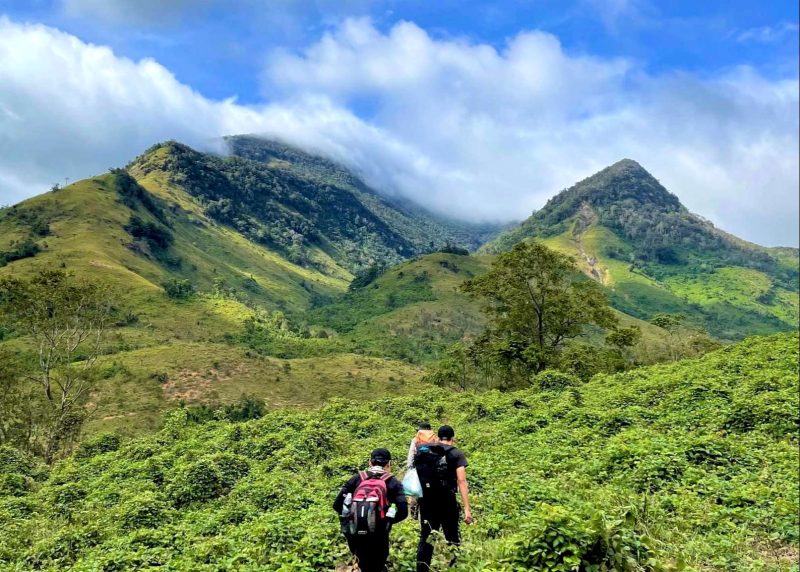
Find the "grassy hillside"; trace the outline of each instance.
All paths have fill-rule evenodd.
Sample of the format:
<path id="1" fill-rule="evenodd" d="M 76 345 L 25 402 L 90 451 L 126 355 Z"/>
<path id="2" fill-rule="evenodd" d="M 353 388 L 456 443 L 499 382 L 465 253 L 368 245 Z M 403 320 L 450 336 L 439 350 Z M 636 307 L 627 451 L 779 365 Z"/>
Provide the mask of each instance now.
<path id="1" fill-rule="evenodd" d="M 130 164 L 127 169 L 139 179 L 156 178 L 188 193 L 199 210 L 214 221 L 233 229 L 254 242 L 275 250 L 291 261 L 327 272 L 328 264 L 318 256 L 320 250 L 340 266 L 351 271 L 376 263 L 395 263 L 414 255 L 429 251 L 447 241 L 462 241 L 476 248 L 483 235 L 491 234 L 492 227 L 481 227 L 440 221 L 420 209 L 413 213 L 400 205 L 391 203 L 369 188 L 353 174 L 323 159 L 306 154 L 301 151 L 254 138 L 227 138 L 233 154 L 226 157 L 204 154 L 173 141 L 156 145 Z"/>
<path id="2" fill-rule="evenodd" d="M 183 402 L 231 402 L 246 393 L 265 399 L 270 406 L 289 405 L 314 406 L 332 395 L 341 395 L 353 387 L 370 387 L 375 394 L 402 393 L 421 375 L 420 369 L 395 361 L 362 358 L 333 343 L 322 354 L 290 355 L 291 359 L 270 358 L 251 351 L 235 337 L 243 332 L 244 322 L 260 308 L 279 310 L 298 317 L 316 299 L 330 297 L 345 290 L 351 275 L 320 249 L 312 250 L 322 269 L 291 263 L 279 252 L 248 240 L 240 233 L 209 218 L 193 197 L 158 173 L 150 172 L 131 185 L 130 177 L 120 172 L 84 180 L 0 211 L 0 250 L 10 253 L 28 241 L 36 246 L 27 256 L 8 261 L 0 267 L 0 276 L 27 277 L 44 268 L 62 268 L 79 276 L 107 282 L 118 292 L 122 314 L 108 341 L 104 361 L 107 371 L 94 399 L 100 406 L 89 427 L 89 432 L 118 427 L 130 434 L 157 428 L 163 411 Z M 162 285 L 173 280 L 187 280 L 197 292 L 186 299 L 169 299 Z M 135 236 L 129 225 L 136 216 L 149 234 Z M 23 349 L 21 340 L 3 340 L 0 331 L 0 343 Z"/>
<path id="3" fill-rule="evenodd" d="M 492 255 L 459 255 L 448 253 L 435 253 L 396 265 L 366 285 L 351 290 L 331 303 L 315 308 L 306 314 L 306 319 L 313 324 L 323 325 L 338 332 L 339 338 L 357 350 L 371 355 L 396 357 L 416 363 L 429 363 L 441 357 L 444 349 L 454 342 L 479 335 L 485 326 L 485 316 L 481 311 L 478 301 L 470 299 L 460 288 L 464 281 L 488 271 L 494 259 Z M 621 326 L 637 325 L 642 333 L 642 341 L 638 350 L 642 360 L 648 363 L 666 354 L 665 343 L 666 331 L 617 310 L 616 314 Z M 599 334 L 588 339 L 599 342 L 603 338 Z M 560 249 L 558 243 L 552 243 L 553 248 Z"/>
<path id="4" fill-rule="evenodd" d="M 192 422 L 185 410 L 172 414 L 163 430 L 153 436 L 121 443 L 112 435 L 98 437 L 49 471 L 9 448 L 0 449 L 0 528 L 0 570 L 172 569 L 177 570 L 329 570 L 347 557 L 330 504 L 337 489 L 377 445 L 403 452 L 418 419 L 454 424 L 460 445 L 468 457 L 476 524 L 465 529 L 459 570 L 541 570 L 545 559 L 553 570 L 590 569 L 638 570 L 789 571 L 798 559 L 798 397 L 796 389 L 798 335 L 751 339 L 696 360 L 599 377 L 577 387 L 526 390 L 514 393 L 456 394 L 439 391 L 367 404 L 336 400 L 313 412 L 277 411 L 247 423 Z M 391 570 L 413 570 L 416 529 L 410 521 L 394 529 Z"/>
<path id="5" fill-rule="evenodd" d="M 350 291 L 333 303 L 312 310 L 307 316 L 308 321 L 335 329 L 341 337 L 362 351 L 380 355 L 390 355 L 418 362 L 438 357 L 443 348 L 465 336 L 478 334 L 485 323 L 477 304 L 471 302 L 459 288 L 464 281 L 488 270 L 491 260 L 489 256 L 467 256 L 443 253 L 435 253 L 394 266 L 368 284 Z"/>
<path id="6" fill-rule="evenodd" d="M 736 339 L 749 335 L 796 329 L 800 313 L 798 306 L 798 274 L 800 266 L 797 249 L 760 247 L 727 234 L 690 212 L 652 176 L 634 161 L 623 160 L 557 195 L 519 226 L 503 234 L 483 248 L 487 252 L 500 252 L 527 238 L 540 239 L 550 246 L 575 257 L 584 272 L 608 287 L 612 303 L 618 310 L 645 320 L 660 312 L 681 313 L 722 339 Z"/>

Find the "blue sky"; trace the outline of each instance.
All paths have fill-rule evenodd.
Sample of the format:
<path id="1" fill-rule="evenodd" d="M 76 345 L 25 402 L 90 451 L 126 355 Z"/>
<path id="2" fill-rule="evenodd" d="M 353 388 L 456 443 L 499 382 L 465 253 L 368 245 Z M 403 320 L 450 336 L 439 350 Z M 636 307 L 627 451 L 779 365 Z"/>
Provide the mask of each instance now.
<path id="1" fill-rule="evenodd" d="M 324 153 L 355 167 L 384 192 L 405 194 L 433 208 L 467 218 L 521 219 L 560 189 L 625 155 L 638 160 L 694 210 L 747 239 L 769 244 L 797 244 L 798 10 L 796 2 L 584 0 L 569 2 L 365 1 L 159 0 L 0 0 L 0 27 L 5 26 L 6 70 L 0 69 L 0 163 L 0 204 L 34 194 L 56 179 L 88 176 L 112 163 L 121 165 L 155 140 L 174 137 L 202 147 L 217 136 L 240 131 L 262 132 Z M 92 102 L 94 114 L 79 108 L 82 102 Z"/>
<path id="2" fill-rule="evenodd" d="M 258 77 L 265 55 L 275 48 L 298 50 L 347 17 L 368 17 L 384 32 L 401 19 L 414 22 L 437 38 L 458 38 L 502 47 L 506 40 L 523 30 L 539 29 L 557 35 L 566 50 L 609 57 L 619 56 L 638 59 L 648 71 L 655 73 L 678 69 L 700 73 L 714 73 L 729 66 L 752 65 L 770 77 L 797 71 L 798 3 L 786 1 L 754 2 L 750 0 L 649 2 L 629 0 L 530 1 L 472 2 L 462 0 L 414 1 L 311 1 L 207 0 L 126 1 L 104 0 L 0 0 L 0 11 L 15 20 L 41 22 L 73 34 L 86 41 L 111 46 L 117 54 L 135 59 L 153 57 L 173 72 L 178 79 L 211 98 L 237 97 L 242 103 L 255 103 L 265 98 Z"/>

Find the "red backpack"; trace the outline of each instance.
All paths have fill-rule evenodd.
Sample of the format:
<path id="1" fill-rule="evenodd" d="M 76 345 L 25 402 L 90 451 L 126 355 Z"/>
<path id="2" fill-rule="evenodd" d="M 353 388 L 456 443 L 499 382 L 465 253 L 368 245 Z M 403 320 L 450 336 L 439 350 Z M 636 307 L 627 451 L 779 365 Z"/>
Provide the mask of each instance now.
<path id="1" fill-rule="evenodd" d="M 386 514 L 389 508 L 387 481 L 392 475 L 387 472 L 377 475 L 372 475 L 365 471 L 360 471 L 359 475 L 361 479 L 353 494 L 350 516 L 349 530 L 351 535 L 371 535 L 386 529 L 387 525 Z"/>

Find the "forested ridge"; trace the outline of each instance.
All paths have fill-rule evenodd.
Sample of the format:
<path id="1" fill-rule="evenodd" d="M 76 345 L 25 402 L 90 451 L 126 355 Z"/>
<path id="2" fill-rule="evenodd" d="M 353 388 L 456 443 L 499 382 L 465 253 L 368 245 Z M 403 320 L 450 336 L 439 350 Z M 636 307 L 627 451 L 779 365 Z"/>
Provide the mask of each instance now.
<path id="1" fill-rule="evenodd" d="M 210 218 L 232 227 L 251 240 L 279 250 L 291 261 L 300 264 L 310 263 L 307 251 L 310 246 L 319 247 L 351 272 L 374 263 L 393 264 L 414 255 L 434 250 L 447 242 L 458 242 L 476 248 L 496 231 L 498 226 L 447 222 L 417 208 L 412 212 L 406 207 L 383 198 L 354 175 L 326 160 L 280 144 L 252 138 L 227 138 L 232 152 L 228 157 L 204 154 L 175 142 L 156 145 L 128 165 L 130 172 L 143 176 L 155 171 L 164 173 L 170 182 L 180 186 L 202 203 L 205 212 Z"/>

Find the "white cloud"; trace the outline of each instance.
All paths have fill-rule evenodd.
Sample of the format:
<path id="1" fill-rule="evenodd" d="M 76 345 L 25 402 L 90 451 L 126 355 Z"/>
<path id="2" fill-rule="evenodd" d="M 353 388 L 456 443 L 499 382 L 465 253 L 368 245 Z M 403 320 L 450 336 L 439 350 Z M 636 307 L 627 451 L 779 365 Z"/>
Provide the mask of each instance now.
<path id="1" fill-rule="evenodd" d="M 800 28 L 797 23 L 789 22 L 784 22 L 777 25 L 756 27 L 745 30 L 739 33 L 736 37 L 737 41 L 744 43 L 751 42 L 769 44 L 777 42 L 792 34 L 796 34 Z"/>
<path id="2" fill-rule="evenodd" d="M 449 214 L 476 219 L 522 218 L 559 190 L 622 157 L 636 158 L 691 208 L 745 238 L 771 244 L 797 243 L 798 131 L 798 79 L 771 81 L 744 67 L 710 80 L 683 74 L 652 78 L 631 62 L 566 53 L 554 36 L 538 32 L 521 33 L 501 49 L 462 41 L 434 39 L 413 23 L 400 23 L 384 34 L 364 20 L 349 20 L 299 54 L 274 53 L 265 74 L 265 95 L 271 102 L 258 107 L 208 99 L 177 81 L 168 70 L 153 60 L 131 61 L 51 28 L 0 21 L 0 204 L 38 193 L 65 177 L 81 178 L 124 163 L 156 141 L 173 138 L 201 147 L 212 137 L 233 133 L 265 133 L 328 155 L 362 171 L 369 182 Z"/>
<path id="3" fill-rule="evenodd" d="M 518 34 L 500 51 L 486 45 L 434 39 L 413 23 L 400 22 L 384 35 L 365 20 L 351 20 L 299 54 L 275 53 L 267 71 L 268 90 L 280 90 L 287 97 L 317 93 L 334 98 L 342 108 L 367 104 L 373 112 L 371 124 L 417 150 L 432 176 L 424 187 L 403 189 L 407 194 L 435 208 L 462 216 L 519 217 L 539 206 L 556 191 L 625 156 L 638 160 L 683 200 L 690 209 L 707 216 L 726 229 L 752 240 L 773 244 L 797 244 L 798 227 L 798 79 L 768 80 L 746 66 L 709 79 L 681 73 L 651 77 L 633 62 L 567 53 L 553 35 L 535 31 Z M 385 181 L 410 165 L 384 164 Z"/>

